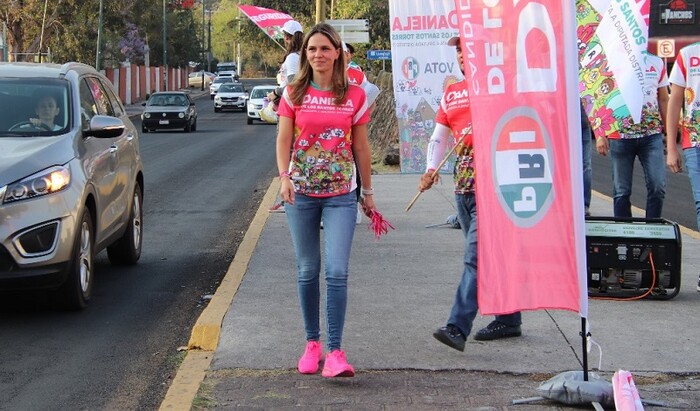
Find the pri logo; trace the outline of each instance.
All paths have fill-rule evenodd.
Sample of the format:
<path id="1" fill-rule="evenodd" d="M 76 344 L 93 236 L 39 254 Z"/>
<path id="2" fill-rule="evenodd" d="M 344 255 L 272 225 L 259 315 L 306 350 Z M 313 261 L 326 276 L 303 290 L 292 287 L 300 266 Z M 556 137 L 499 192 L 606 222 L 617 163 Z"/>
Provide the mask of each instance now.
<path id="1" fill-rule="evenodd" d="M 551 141 L 537 113 L 529 107 L 517 107 L 505 113 L 498 123 L 495 129 L 492 159 L 494 181 L 500 203 L 504 211 L 516 226 L 525 228 L 534 226 L 542 219 L 551 205 L 554 197 L 552 175 Z"/>
<path id="2" fill-rule="evenodd" d="M 413 57 L 407 57 L 402 64 L 402 72 L 405 78 L 410 81 L 416 79 L 420 73 L 419 64 L 417 60 Z"/>

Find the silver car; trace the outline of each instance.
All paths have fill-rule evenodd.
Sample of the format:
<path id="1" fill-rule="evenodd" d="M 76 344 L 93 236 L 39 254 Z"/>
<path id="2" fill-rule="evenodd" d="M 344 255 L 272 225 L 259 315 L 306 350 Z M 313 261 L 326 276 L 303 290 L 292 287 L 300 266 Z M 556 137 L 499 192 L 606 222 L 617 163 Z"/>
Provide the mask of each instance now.
<path id="1" fill-rule="evenodd" d="M 142 206 L 144 177 L 137 132 L 109 80 L 90 66 L 77 63 L 62 64 L 0 63 L 0 290 L 36 288 L 51 288 L 67 308 L 83 309 L 90 299 L 94 280 L 94 256 L 105 248 L 112 264 L 121 265 L 134 264 L 140 259 L 142 244 Z"/>

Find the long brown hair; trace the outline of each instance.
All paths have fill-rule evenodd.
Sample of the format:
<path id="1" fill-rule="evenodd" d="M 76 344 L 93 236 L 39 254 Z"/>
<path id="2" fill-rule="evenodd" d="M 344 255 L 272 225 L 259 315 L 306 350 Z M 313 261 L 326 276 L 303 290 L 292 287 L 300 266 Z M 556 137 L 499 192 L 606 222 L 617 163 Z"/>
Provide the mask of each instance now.
<path id="1" fill-rule="evenodd" d="M 313 78 L 313 70 L 308 60 L 307 54 L 306 50 L 311 36 L 318 34 L 324 35 L 339 52 L 339 56 L 334 62 L 331 80 L 331 89 L 334 96 L 336 105 L 340 105 L 345 101 L 348 88 L 348 83 L 345 64 L 344 54 L 342 48 L 342 41 L 336 30 L 330 25 L 323 23 L 318 23 L 305 35 L 300 58 L 300 70 L 295 76 L 291 84 L 292 90 L 290 97 L 294 105 L 301 105 L 307 89 L 310 85 Z"/>
<path id="2" fill-rule="evenodd" d="M 301 54 L 304 37 L 303 32 L 298 31 L 292 35 L 288 34 L 290 33 L 283 32 L 284 37 L 292 40 L 287 44 L 286 53 L 282 59 L 281 63 L 285 61 L 286 57 L 290 54 L 295 53 L 299 53 Z"/>

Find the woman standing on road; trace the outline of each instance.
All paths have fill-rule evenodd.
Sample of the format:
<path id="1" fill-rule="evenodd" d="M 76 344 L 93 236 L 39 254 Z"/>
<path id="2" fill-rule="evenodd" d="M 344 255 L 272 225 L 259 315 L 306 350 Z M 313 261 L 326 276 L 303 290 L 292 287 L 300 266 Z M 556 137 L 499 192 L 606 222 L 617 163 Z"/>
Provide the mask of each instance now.
<path id="1" fill-rule="evenodd" d="M 286 52 L 280 67 L 280 82 L 279 87 L 268 94 L 268 99 L 277 107 L 285 87 L 292 81 L 294 76 L 299 70 L 301 49 L 304 38 L 302 25 L 294 20 L 289 20 L 283 25 L 282 30 Z"/>
<path id="2" fill-rule="evenodd" d="M 375 207 L 371 182 L 371 155 L 368 140 L 367 124 L 370 119 L 365 93 L 360 87 L 348 83 L 342 51 L 342 42 L 337 32 L 328 24 L 317 24 L 307 35 L 303 44 L 299 73 L 283 93 L 279 108 L 279 128 L 276 147 L 277 162 L 281 183 L 280 194 L 284 204 L 296 256 L 298 273 L 297 284 L 307 343 L 304 353 L 298 362 L 299 373 L 316 374 L 323 355 L 320 339 L 320 275 L 321 261 L 320 222 L 324 224 L 324 241 L 326 296 L 327 352 L 322 373 L 324 377 L 354 377 L 354 369 L 347 361 L 341 345 L 346 310 L 348 267 L 356 216 L 356 173 L 361 175 L 364 213 L 369 217 Z"/>

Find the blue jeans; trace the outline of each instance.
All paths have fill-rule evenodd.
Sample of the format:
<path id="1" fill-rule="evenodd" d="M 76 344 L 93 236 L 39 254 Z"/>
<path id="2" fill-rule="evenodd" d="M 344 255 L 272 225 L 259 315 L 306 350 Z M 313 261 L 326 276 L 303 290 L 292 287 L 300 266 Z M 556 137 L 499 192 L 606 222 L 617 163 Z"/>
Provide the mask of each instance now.
<path id="1" fill-rule="evenodd" d="M 478 311 L 477 290 L 477 224 L 476 199 L 474 194 L 456 194 L 455 198 L 457 206 L 459 220 L 465 240 L 464 269 L 448 321 L 448 323 L 458 327 L 465 337 L 471 333 L 474 319 Z M 512 314 L 496 316 L 496 320 L 510 326 L 517 326 L 521 324 L 521 313 L 517 312 Z"/>
<path id="2" fill-rule="evenodd" d="M 700 230 L 700 150 L 699 146 L 694 148 L 683 149 L 683 153 L 685 161 L 685 165 L 687 169 L 693 195 L 697 216 L 697 226 Z"/>
<path id="3" fill-rule="evenodd" d="M 663 134 L 656 134 L 645 137 L 632 139 L 610 139 L 610 152 L 612 161 L 614 206 L 614 217 L 632 217 L 630 197 L 632 186 L 634 161 L 637 156 L 644 170 L 647 191 L 646 210 L 646 218 L 660 218 L 665 194 L 665 183 L 666 171 Z"/>
<path id="4" fill-rule="evenodd" d="M 582 123 L 582 152 L 583 178 L 584 200 L 584 204 L 586 212 L 590 208 L 592 192 L 591 186 L 592 178 L 591 152 L 592 148 L 592 131 L 589 123 L 587 120 Z M 585 113 L 581 114 L 585 116 Z"/>
<path id="5" fill-rule="evenodd" d="M 295 194 L 295 205 L 285 204 L 285 210 L 296 256 L 298 273 L 297 278 L 297 285 L 307 342 L 320 340 L 320 281 L 319 277 L 321 266 L 320 224 L 323 220 L 324 242 L 324 259 L 326 290 L 326 305 L 327 345 L 328 351 L 341 348 L 342 336 L 346 311 L 348 268 L 352 242 L 356 224 L 357 204 L 356 194 L 352 192 L 347 194 L 321 198 Z"/>

